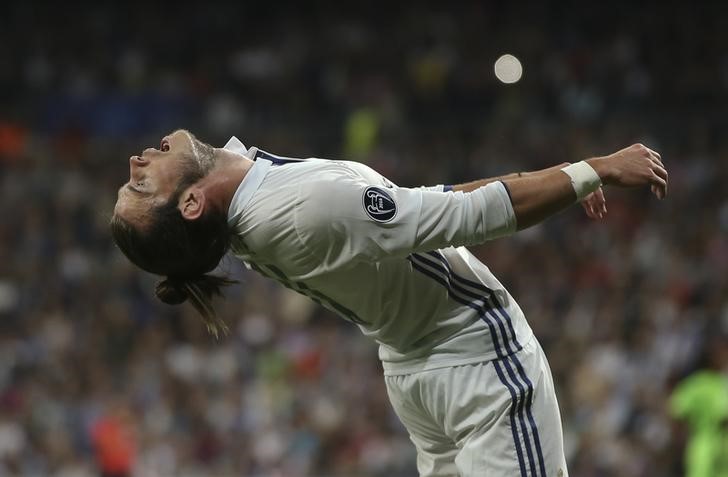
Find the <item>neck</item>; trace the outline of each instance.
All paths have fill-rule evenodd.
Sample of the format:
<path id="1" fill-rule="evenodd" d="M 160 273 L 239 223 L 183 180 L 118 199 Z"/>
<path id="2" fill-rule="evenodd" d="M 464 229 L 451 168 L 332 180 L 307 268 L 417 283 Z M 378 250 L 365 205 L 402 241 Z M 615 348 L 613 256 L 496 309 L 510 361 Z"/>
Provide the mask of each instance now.
<path id="1" fill-rule="evenodd" d="M 234 194 L 242 181 L 253 164 L 253 161 L 240 155 L 224 149 L 215 148 L 216 162 L 215 167 L 199 182 L 199 186 L 205 190 L 205 194 L 210 204 L 217 209 L 227 213 Z"/>

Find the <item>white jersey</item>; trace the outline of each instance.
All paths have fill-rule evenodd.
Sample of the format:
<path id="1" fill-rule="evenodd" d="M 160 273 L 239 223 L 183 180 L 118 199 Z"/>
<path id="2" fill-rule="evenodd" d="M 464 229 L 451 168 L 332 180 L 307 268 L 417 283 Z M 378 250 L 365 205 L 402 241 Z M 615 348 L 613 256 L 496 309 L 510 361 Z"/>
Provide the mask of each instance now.
<path id="1" fill-rule="evenodd" d="M 481 362 L 516 353 L 533 335 L 519 306 L 484 264 L 463 247 L 516 232 L 516 221 L 507 189 L 498 181 L 469 193 L 446 191 L 443 186 L 416 188 L 398 187 L 372 169 L 360 163 L 319 159 L 291 159 L 272 155 L 254 148 L 247 149 L 234 136 L 225 147 L 255 161 L 236 191 L 229 208 L 228 221 L 232 231 L 232 252 L 251 268 L 303 294 L 357 325 L 363 333 L 377 341 L 385 375 L 407 374 L 424 370 Z"/>

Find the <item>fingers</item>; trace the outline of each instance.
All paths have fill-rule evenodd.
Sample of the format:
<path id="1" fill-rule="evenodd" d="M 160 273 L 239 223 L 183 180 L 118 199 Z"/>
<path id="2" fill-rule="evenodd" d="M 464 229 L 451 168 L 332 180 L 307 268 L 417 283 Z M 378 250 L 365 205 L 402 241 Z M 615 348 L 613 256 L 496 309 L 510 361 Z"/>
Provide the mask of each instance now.
<path id="1" fill-rule="evenodd" d="M 581 204 L 585 211 L 587 216 L 591 219 L 597 219 L 598 217 L 595 211 L 592 206 L 587 200 L 581 202 Z"/>
<path id="2" fill-rule="evenodd" d="M 606 213 L 606 205 L 604 195 L 602 189 L 600 188 L 594 192 L 586 196 L 581 203 L 588 217 L 592 219 L 602 219 Z"/>
<path id="3" fill-rule="evenodd" d="M 594 193 L 597 205 L 598 205 L 600 214 L 600 218 L 602 218 L 606 215 L 607 211 L 606 205 L 606 201 L 603 190 L 600 186 Z"/>
<path id="4" fill-rule="evenodd" d="M 653 169 L 651 180 L 652 185 L 651 188 L 653 192 L 657 197 L 657 198 L 661 200 L 666 196 L 667 190 L 667 182 L 666 178 L 661 178 Z"/>
<path id="5" fill-rule="evenodd" d="M 651 150 L 652 170 L 653 175 L 659 178 L 661 182 L 656 184 L 653 177 L 651 189 L 653 193 L 660 199 L 662 199 L 667 195 L 668 173 L 661 161 L 659 156 L 660 155 Z"/>
<path id="6" fill-rule="evenodd" d="M 658 197 L 658 199 L 663 199 L 667 193 L 668 173 L 662 161 L 660 154 L 653 150 L 645 146 L 639 145 L 642 146 L 643 150 L 647 155 L 651 162 L 652 177 L 650 179 L 652 193 Z"/>
<path id="7" fill-rule="evenodd" d="M 653 151 L 650 151 L 648 158 L 656 165 L 665 168 L 665 167 L 659 155 Z"/>
<path id="8" fill-rule="evenodd" d="M 649 153 L 652 159 L 653 159 L 661 165 L 663 165 L 660 154 L 653 150 L 649 148 L 647 148 L 647 150 Z"/>
<path id="9" fill-rule="evenodd" d="M 654 164 L 652 168 L 653 172 L 654 172 L 660 177 L 667 181 L 668 177 L 668 174 L 666 170 L 663 166 Z"/>
<path id="10" fill-rule="evenodd" d="M 644 145 L 639 143 L 630 146 L 628 150 L 635 153 L 639 156 L 646 157 L 658 164 L 664 167 L 660 154 Z"/>
<path id="11" fill-rule="evenodd" d="M 597 217 L 591 201 L 592 195 L 593 197 L 593 193 L 591 193 L 586 196 L 581 202 L 581 204 L 585 211 L 588 217 L 592 219 L 596 219 Z"/>

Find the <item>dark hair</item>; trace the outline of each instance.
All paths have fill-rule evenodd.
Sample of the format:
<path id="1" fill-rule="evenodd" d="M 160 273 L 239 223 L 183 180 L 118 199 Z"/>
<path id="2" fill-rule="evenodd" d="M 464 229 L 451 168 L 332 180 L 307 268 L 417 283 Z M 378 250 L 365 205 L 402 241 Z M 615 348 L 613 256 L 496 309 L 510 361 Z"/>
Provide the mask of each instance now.
<path id="1" fill-rule="evenodd" d="M 112 236 L 118 247 L 131 262 L 148 272 L 167 276 L 156 285 L 155 295 L 163 302 L 169 304 L 180 304 L 188 299 L 202 317 L 209 331 L 217 337 L 228 330 L 226 323 L 217 315 L 212 305 L 212 297 L 221 294 L 221 287 L 236 282 L 227 278 L 208 274 L 217 266 L 229 247 L 229 232 L 226 215 L 218 210 L 206 210 L 201 217 L 195 220 L 185 220 L 177 207 L 181 193 L 201 177 L 201 172 L 192 167 L 184 173 L 181 181 L 167 203 L 152 210 L 150 214 L 152 219 L 149 225 L 144 227 L 135 226 L 115 213 L 109 222 Z"/>

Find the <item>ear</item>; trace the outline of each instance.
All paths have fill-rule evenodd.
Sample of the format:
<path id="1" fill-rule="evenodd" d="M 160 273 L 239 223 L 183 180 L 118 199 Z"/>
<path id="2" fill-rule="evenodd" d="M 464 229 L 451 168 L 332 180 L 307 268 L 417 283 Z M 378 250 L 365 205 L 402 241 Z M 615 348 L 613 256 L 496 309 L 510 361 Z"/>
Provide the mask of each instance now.
<path id="1" fill-rule="evenodd" d="M 204 211 L 206 200 L 205 194 L 201 188 L 195 186 L 191 186 L 184 191 L 180 197 L 178 208 L 185 220 L 195 220 L 201 217 Z"/>

